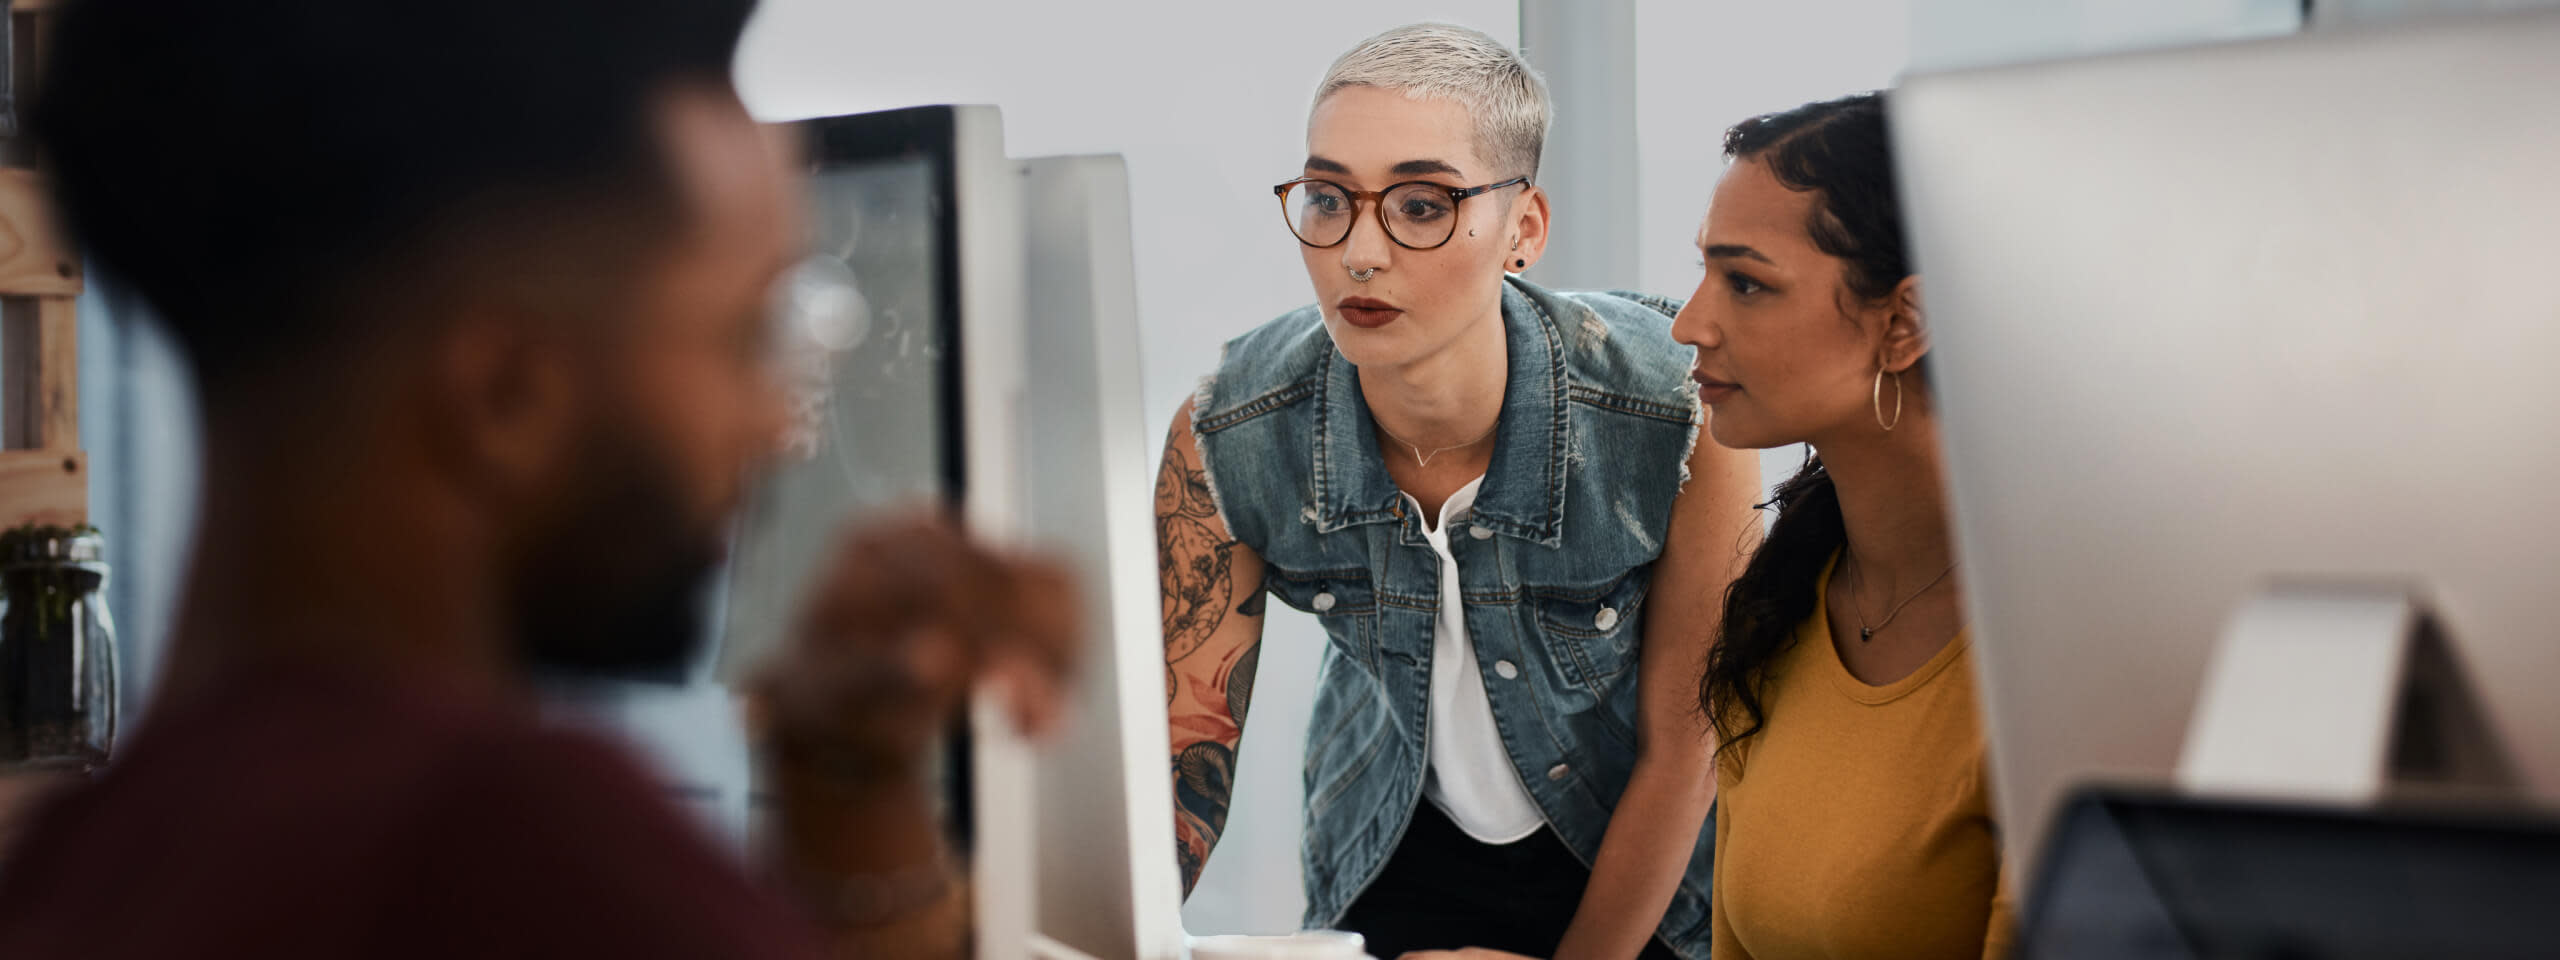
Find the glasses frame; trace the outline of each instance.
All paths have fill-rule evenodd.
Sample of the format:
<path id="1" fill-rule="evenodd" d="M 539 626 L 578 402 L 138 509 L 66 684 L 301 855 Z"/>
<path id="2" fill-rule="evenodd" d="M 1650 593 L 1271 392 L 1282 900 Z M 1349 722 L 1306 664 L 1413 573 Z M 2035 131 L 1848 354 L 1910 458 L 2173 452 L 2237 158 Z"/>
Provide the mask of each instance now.
<path id="1" fill-rule="evenodd" d="M 1490 184 L 1460 188 L 1429 180 L 1402 181 L 1377 191 L 1357 191 L 1336 181 L 1323 178 L 1301 177 L 1274 186 L 1273 192 L 1283 208 L 1284 220 L 1293 236 L 1305 246 L 1316 249 L 1328 249 L 1346 243 L 1356 226 L 1357 211 L 1364 204 L 1372 210 L 1385 236 L 1398 246 L 1417 251 L 1436 249 L 1454 240 L 1457 214 L 1467 199 L 1509 187 L 1532 185 L 1531 177 L 1521 176 Z M 1449 235 L 1428 246 L 1418 246 L 1399 239 L 1387 220 L 1383 202 L 1385 195 L 1410 186 L 1431 187 L 1445 194 L 1451 199 L 1452 213 Z M 1341 238 L 1326 244 L 1311 243 L 1300 233 L 1291 217 L 1287 197 L 1292 188 L 1311 183 L 1322 184 L 1340 191 L 1354 203 L 1354 221 Z"/>

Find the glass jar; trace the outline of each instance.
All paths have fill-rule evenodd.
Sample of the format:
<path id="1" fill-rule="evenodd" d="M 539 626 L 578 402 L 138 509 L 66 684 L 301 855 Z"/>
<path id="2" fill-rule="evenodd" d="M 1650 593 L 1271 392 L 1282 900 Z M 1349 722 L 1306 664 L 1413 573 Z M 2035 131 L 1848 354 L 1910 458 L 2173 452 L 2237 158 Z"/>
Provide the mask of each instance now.
<path id="1" fill-rule="evenodd" d="M 103 542 L 95 528 L 26 527 L 0 534 L 0 770 L 59 769 L 90 771 L 105 765 L 116 737 L 119 684 L 116 645 L 103 593 L 109 571 L 103 560 Z"/>

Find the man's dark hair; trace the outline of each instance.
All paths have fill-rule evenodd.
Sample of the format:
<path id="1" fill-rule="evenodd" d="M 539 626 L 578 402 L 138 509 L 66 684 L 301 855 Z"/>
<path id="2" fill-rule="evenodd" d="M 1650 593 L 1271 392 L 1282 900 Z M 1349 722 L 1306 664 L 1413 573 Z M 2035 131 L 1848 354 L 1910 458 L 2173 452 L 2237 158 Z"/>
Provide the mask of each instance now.
<path id="1" fill-rule="evenodd" d="M 458 256 L 515 256 L 526 232 L 608 216 L 666 216 L 677 207 L 651 110 L 655 97 L 685 80 L 727 84 L 736 45 L 754 0 L 76 0 L 59 16 L 32 108 L 30 128 L 52 171 L 61 221 L 101 274 L 144 295 L 188 357 L 208 397 L 366 342 L 384 305 L 399 302 Z"/>

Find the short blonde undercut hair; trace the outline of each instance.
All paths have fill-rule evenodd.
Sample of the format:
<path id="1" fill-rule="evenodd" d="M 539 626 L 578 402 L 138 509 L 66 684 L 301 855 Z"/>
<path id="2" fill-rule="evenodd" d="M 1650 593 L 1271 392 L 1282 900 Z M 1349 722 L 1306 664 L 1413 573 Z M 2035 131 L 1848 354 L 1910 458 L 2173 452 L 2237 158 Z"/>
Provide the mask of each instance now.
<path id="1" fill-rule="evenodd" d="M 1314 102 L 1320 104 L 1344 87 L 1367 86 L 1399 91 L 1414 99 L 1444 99 L 1461 105 L 1475 122 L 1478 153 L 1495 166 L 1494 177 L 1536 176 L 1552 113 L 1544 79 L 1515 51 L 1481 31 L 1443 23 L 1421 23 L 1394 28 L 1363 41 L 1334 62 L 1319 87 Z"/>

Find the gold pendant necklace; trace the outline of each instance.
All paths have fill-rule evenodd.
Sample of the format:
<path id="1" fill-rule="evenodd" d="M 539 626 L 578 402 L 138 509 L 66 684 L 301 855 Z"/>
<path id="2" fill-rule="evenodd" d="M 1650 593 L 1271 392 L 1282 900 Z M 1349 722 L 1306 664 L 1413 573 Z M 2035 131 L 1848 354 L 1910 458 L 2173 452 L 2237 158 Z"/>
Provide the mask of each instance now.
<path id="1" fill-rule="evenodd" d="M 1954 562 L 1947 569 L 1900 602 L 1891 606 L 1882 621 L 1869 626 L 1858 601 L 1859 588 L 1863 586 L 1863 565 L 1853 566 L 1851 571 L 1852 581 L 1851 607 L 1860 624 L 1860 642 L 1871 641 L 1873 634 L 1889 625 L 1906 606 L 1946 579 L 1956 567 Z M 1853 556 L 1851 562 L 1856 563 Z"/>
<path id="2" fill-rule="evenodd" d="M 1411 443 L 1387 428 L 1373 416 L 1373 423 L 1379 431 L 1401 445 L 1407 446 L 1417 459 L 1418 467 L 1427 468 L 1431 460 L 1444 453 L 1474 446 L 1492 437 L 1499 428 L 1499 420 L 1483 434 L 1464 443 L 1435 449 L 1426 454 L 1419 445 Z"/>

